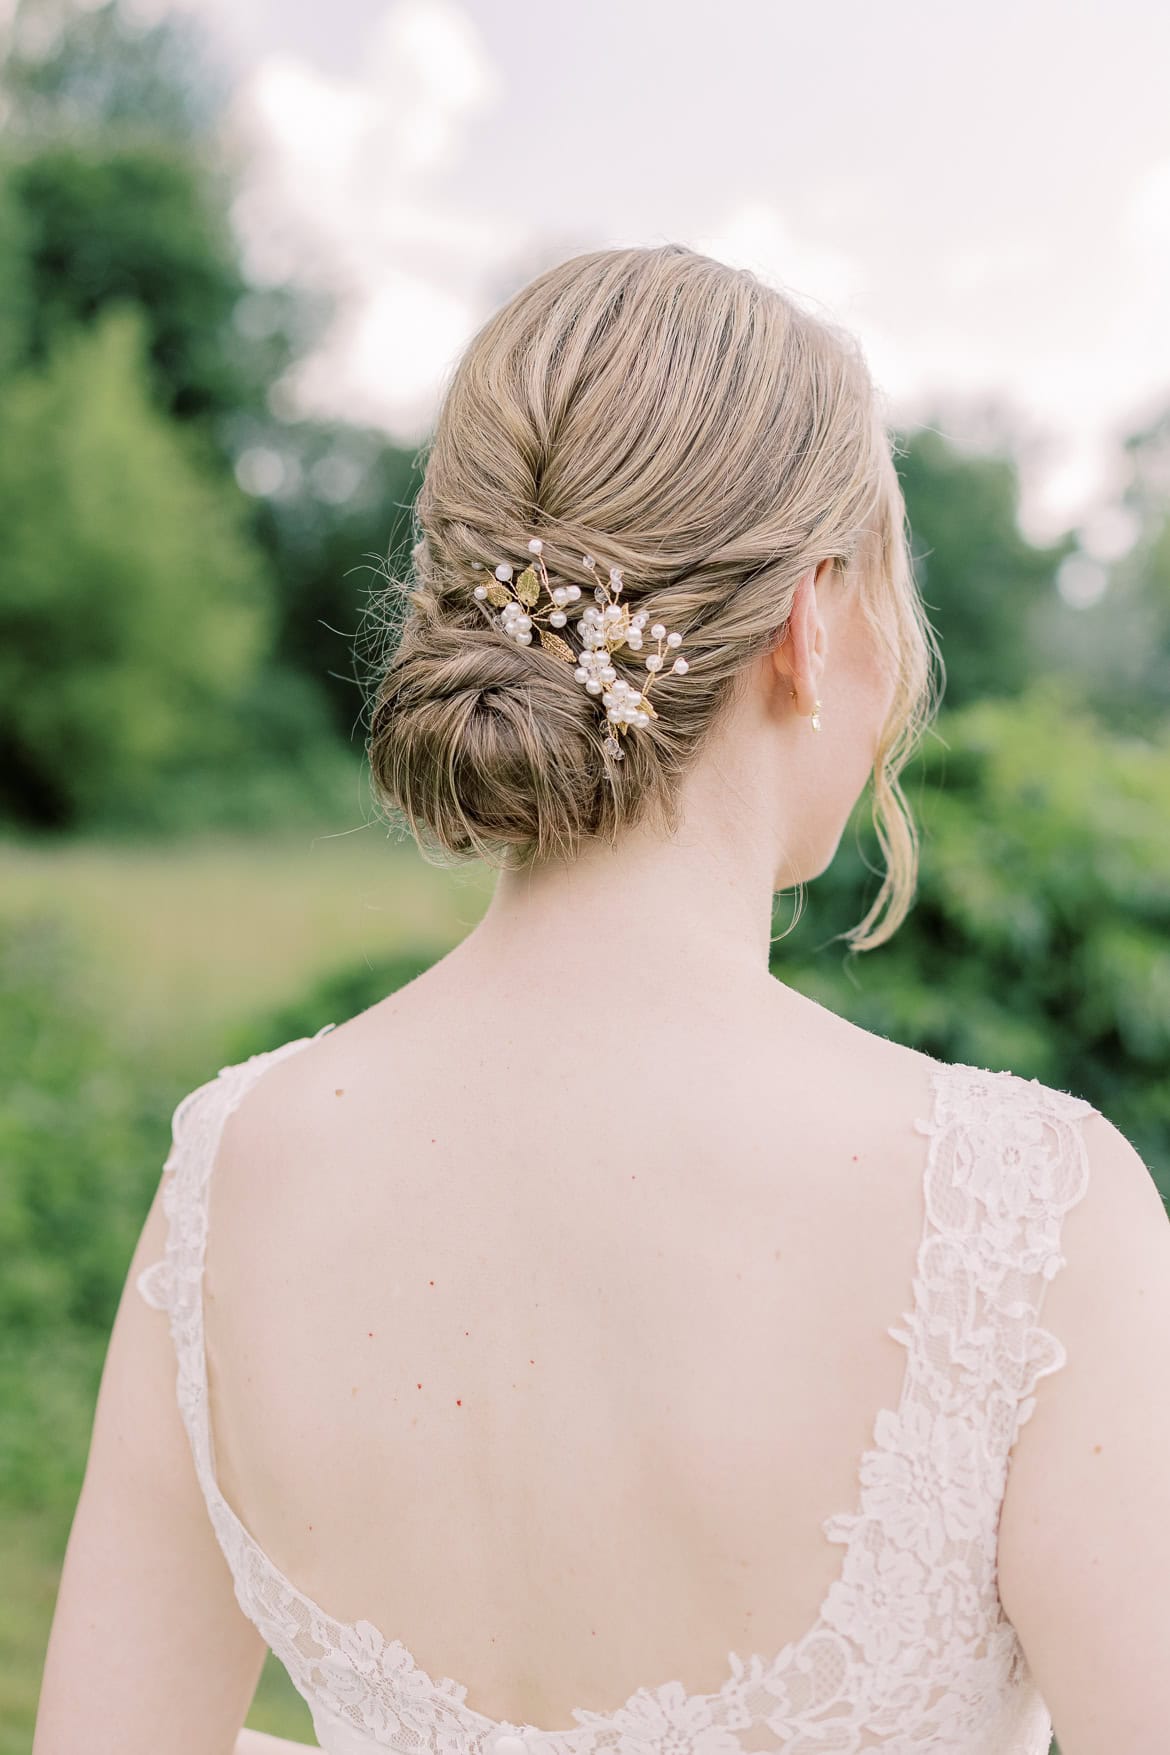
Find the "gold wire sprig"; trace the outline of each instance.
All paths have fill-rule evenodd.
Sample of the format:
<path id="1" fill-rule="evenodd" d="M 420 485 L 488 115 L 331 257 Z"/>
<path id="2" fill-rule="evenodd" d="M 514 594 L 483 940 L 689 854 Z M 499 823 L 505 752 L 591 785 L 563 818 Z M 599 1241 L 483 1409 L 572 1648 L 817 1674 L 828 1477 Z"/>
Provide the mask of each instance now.
<path id="1" fill-rule="evenodd" d="M 583 648 L 577 653 L 556 630 L 567 626 L 570 613 L 583 596 L 580 585 L 552 583 L 543 559 L 543 540 L 534 536 L 527 545 L 533 560 L 516 576 L 509 562 L 496 565 L 491 583 L 476 585 L 474 595 L 484 606 L 500 612 L 490 620 L 519 645 L 532 645 L 534 630 L 545 650 L 574 666 L 574 675 L 592 695 L 601 695 L 609 728 L 603 747 L 616 761 L 624 758 L 620 740 L 632 729 L 646 726 L 659 716 L 649 698 L 654 681 L 666 666 L 666 655 L 681 646 L 683 636 L 657 621 L 648 630 L 658 648 L 642 660 L 649 675 L 644 688 L 636 688 L 619 675 L 612 656 L 623 648 L 639 654 L 645 645 L 649 611 L 631 612 L 620 600 L 624 580 L 620 567 L 610 567 L 607 582 L 599 579 L 593 588 L 594 603 L 574 612 Z M 669 668 L 676 674 L 685 674 L 689 663 L 679 654 Z M 596 559 L 583 554 L 581 566 L 589 573 L 597 573 Z M 540 604 L 542 590 L 548 595 L 548 605 Z M 483 571 L 483 562 L 472 562 L 473 569 Z"/>

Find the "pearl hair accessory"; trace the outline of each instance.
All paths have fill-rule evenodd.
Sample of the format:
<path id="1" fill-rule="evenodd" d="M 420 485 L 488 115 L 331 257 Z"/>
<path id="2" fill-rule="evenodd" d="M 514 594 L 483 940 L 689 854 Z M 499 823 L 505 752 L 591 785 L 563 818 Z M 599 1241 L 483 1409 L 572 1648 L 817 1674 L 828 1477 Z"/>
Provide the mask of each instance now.
<path id="1" fill-rule="evenodd" d="M 599 581 L 593 589 L 594 603 L 575 613 L 583 650 L 577 653 L 561 635 L 550 630 L 567 626 L 570 608 L 582 598 L 582 588 L 575 584 L 552 584 L 542 557 L 543 542 L 535 536 L 526 545 L 533 559 L 513 581 L 513 568 L 505 562 L 495 567 L 492 583 L 476 585 L 474 595 L 483 605 L 501 613 L 489 615 L 492 623 L 520 645 L 531 645 L 534 626 L 544 650 L 575 667 L 574 676 L 592 696 L 601 695 L 610 728 L 602 748 L 616 760 L 625 759 L 620 740 L 632 728 L 645 727 L 657 715 L 648 698 L 653 682 L 666 666 L 665 652 L 677 651 L 684 636 L 655 621 L 648 633 L 658 646 L 642 660 L 650 676 L 643 690 L 619 677 L 611 656 L 624 646 L 632 653 L 642 652 L 649 613 L 643 610 L 631 615 L 628 605 L 618 603 L 623 586 L 621 568 L 610 567 L 607 584 Z M 680 676 L 688 671 L 687 659 L 677 655 L 669 669 Z M 591 574 L 598 565 L 592 555 L 583 555 L 580 565 Z M 542 590 L 547 593 L 549 605 L 537 609 Z M 483 562 L 472 562 L 473 570 L 483 571 Z M 541 614 L 547 614 L 547 627 L 540 622 Z"/>

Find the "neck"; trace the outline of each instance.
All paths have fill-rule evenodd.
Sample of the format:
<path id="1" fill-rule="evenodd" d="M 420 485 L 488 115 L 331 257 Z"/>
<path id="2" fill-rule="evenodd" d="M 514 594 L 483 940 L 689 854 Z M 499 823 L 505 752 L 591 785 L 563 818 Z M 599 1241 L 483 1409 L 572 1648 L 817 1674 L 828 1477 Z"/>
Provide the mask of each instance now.
<path id="1" fill-rule="evenodd" d="M 571 983 L 588 984 L 591 961 L 602 984 L 643 1000 L 676 984 L 691 988 L 708 976 L 723 982 L 737 974 L 749 980 L 767 976 L 772 932 L 774 867 L 767 836 L 735 838 L 727 823 L 707 817 L 700 826 L 685 823 L 670 840 L 641 827 L 624 833 L 616 847 L 591 842 L 576 858 L 528 870 L 500 872 L 490 906 L 464 946 L 491 963 L 507 962 L 516 976 L 523 970 L 538 972 L 542 981 L 559 968 Z"/>

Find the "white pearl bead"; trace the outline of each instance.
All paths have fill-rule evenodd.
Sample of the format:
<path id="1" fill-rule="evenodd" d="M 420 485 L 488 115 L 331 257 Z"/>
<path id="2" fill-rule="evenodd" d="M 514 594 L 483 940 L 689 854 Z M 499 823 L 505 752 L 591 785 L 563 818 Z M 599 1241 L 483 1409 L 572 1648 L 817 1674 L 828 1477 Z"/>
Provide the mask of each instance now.
<path id="1" fill-rule="evenodd" d="M 561 628 L 565 626 L 568 619 L 564 611 L 558 610 L 550 613 L 549 619 L 550 625 L 556 628 Z"/>
<path id="2" fill-rule="evenodd" d="M 666 627 L 660 622 L 655 622 L 650 630 L 651 636 L 656 639 L 664 638 L 666 634 Z"/>
<path id="3" fill-rule="evenodd" d="M 680 657 L 675 660 L 672 669 L 674 673 L 682 675 L 686 673 L 689 667 L 686 659 Z"/>
<path id="4" fill-rule="evenodd" d="M 574 602 L 580 599 L 581 595 L 581 589 L 578 585 L 574 584 L 567 588 L 569 593 L 569 599 Z"/>
<path id="5" fill-rule="evenodd" d="M 495 568 L 495 575 L 496 579 L 502 582 L 508 582 L 512 577 L 513 569 L 508 563 L 502 563 Z"/>
<path id="6" fill-rule="evenodd" d="M 591 695 L 596 695 L 602 692 L 602 684 L 593 677 L 591 675 L 586 682 L 586 689 Z"/>
<path id="7" fill-rule="evenodd" d="M 637 712 L 635 724 L 640 727 L 646 727 L 649 723 L 649 715 L 644 711 Z"/>
<path id="8" fill-rule="evenodd" d="M 538 556 L 542 552 L 543 546 L 542 540 L 538 538 L 532 538 L 528 544 L 528 551 Z"/>
<path id="9" fill-rule="evenodd" d="M 574 674 L 575 680 L 585 683 L 588 679 L 588 672 L 582 667 L 576 667 Z"/>
<path id="10" fill-rule="evenodd" d="M 532 634 L 529 632 L 524 632 L 519 637 L 521 643 L 527 646 L 532 644 L 533 638 Z"/>
<path id="11" fill-rule="evenodd" d="M 645 665 L 647 669 L 653 672 L 659 670 L 664 662 L 658 654 L 652 654 L 645 659 Z"/>
<path id="12" fill-rule="evenodd" d="M 476 570 L 478 571 L 483 570 L 483 563 L 478 560 L 473 560 L 471 563 L 472 570 Z"/>
<path id="13" fill-rule="evenodd" d="M 678 632 L 672 632 L 667 635 L 666 642 L 668 647 L 675 648 L 681 645 L 683 636 Z"/>
<path id="14" fill-rule="evenodd" d="M 611 582 L 617 584 L 622 582 L 622 572 L 620 568 L 615 566 L 609 569 L 609 577 Z"/>
<path id="15" fill-rule="evenodd" d="M 475 589 L 474 594 L 477 599 L 484 599 L 487 595 L 487 588 L 484 586 L 477 586 Z"/>

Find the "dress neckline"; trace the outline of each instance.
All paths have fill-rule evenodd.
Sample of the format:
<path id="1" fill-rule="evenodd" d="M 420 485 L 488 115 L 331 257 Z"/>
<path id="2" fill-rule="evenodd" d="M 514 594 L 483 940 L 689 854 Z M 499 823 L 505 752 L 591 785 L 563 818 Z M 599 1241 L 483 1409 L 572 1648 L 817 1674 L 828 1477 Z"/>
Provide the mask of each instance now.
<path id="1" fill-rule="evenodd" d="M 226 1499 L 218 1483 L 207 1381 L 204 1329 L 204 1280 L 209 1184 L 220 1132 L 229 1114 L 272 1062 L 300 1051 L 336 1027 L 332 1022 L 315 1033 L 221 1070 L 219 1078 L 230 1081 L 226 1101 L 219 1111 L 198 1187 L 201 1203 L 200 1246 L 187 1337 L 197 1390 L 193 1406 L 202 1412 L 201 1427 L 191 1431 L 200 1483 L 214 1521 L 224 1520 L 248 1551 L 257 1570 L 266 1574 L 290 1603 L 299 1605 L 308 1625 L 334 1633 L 340 1646 L 351 1648 L 407 1685 L 413 1698 L 431 1696 L 501 1755 L 520 1755 L 521 1748 L 552 1741 L 564 1755 L 572 1755 L 574 1738 L 589 1739 L 632 1712 L 642 1700 L 672 1689 L 683 1712 L 708 1707 L 743 1676 L 782 1670 L 821 1640 L 840 1639 L 827 1614 L 832 1600 L 844 1583 L 851 1547 L 872 1518 L 865 1510 L 864 1475 L 870 1461 L 888 1454 L 879 1441 L 884 1425 L 902 1421 L 910 1409 L 923 1359 L 912 1344 L 923 1312 L 923 1258 L 931 1237 L 931 1217 L 926 1189 L 942 1121 L 941 1093 L 947 1076 L 963 1073 L 985 1079 L 1003 1076 L 915 1051 L 930 1063 L 928 1115 L 912 1119 L 913 1133 L 928 1136 L 922 1179 L 924 1213 L 915 1250 L 912 1311 L 902 1320 L 909 1326 L 885 1331 L 907 1346 L 896 1406 L 879 1410 L 874 1419 L 874 1443 L 861 1454 L 853 1475 L 858 1487 L 852 1509 L 822 1519 L 821 1529 L 829 1541 L 843 1544 L 842 1565 L 809 1626 L 772 1655 L 728 1653 L 729 1676 L 713 1691 L 691 1694 L 675 1681 L 641 1685 L 619 1706 L 603 1711 L 573 1707 L 574 1725 L 550 1730 L 527 1722 L 493 1718 L 466 1703 L 467 1686 L 450 1678 L 429 1676 L 400 1638 L 387 1636 L 370 1621 L 340 1622 L 294 1584 L 264 1551 Z"/>

